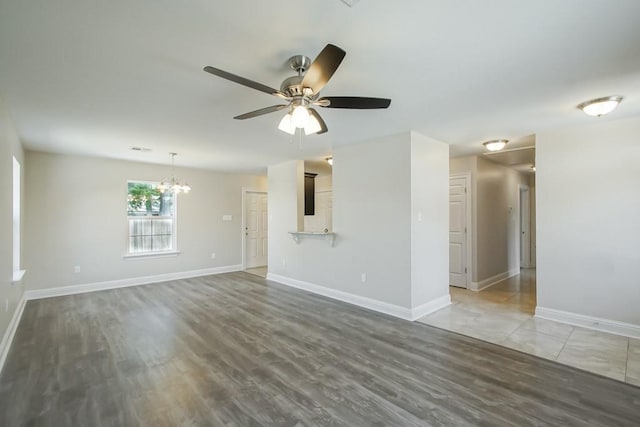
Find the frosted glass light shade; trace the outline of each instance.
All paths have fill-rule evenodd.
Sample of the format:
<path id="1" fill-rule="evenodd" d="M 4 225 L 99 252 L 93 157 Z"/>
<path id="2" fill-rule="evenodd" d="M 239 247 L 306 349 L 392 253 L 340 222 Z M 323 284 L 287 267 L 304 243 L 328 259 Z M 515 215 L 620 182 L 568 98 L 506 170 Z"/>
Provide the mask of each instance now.
<path id="1" fill-rule="evenodd" d="M 292 135 L 295 134 L 296 127 L 293 125 L 292 120 L 292 115 L 291 113 L 287 113 L 282 119 L 278 127 L 279 130 L 283 131 Z"/>
<path id="2" fill-rule="evenodd" d="M 306 126 L 304 127 L 305 133 L 305 135 L 315 134 L 321 130 L 321 126 L 318 120 L 312 115 L 308 115 L 308 118 Z"/>
<path id="3" fill-rule="evenodd" d="M 295 107 L 292 114 L 291 120 L 293 124 L 296 128 L 305 128 L 309 120 L 309 114 L 307 108 L 303 106 L 299 105 L 299 106 Z"/>
<path id="4" fill-rule="evenodd" d="M 488 141 L 483 143 L 484 146 L 490 151 L 497 151 L 501 150 L 505 147 L 508 142 L 508 140 L 491 140 L 493 141 Z"/>
<path id="5" fill-rule="evenodd" d="M 585 114 L 598 117 L 602 115 L 607 114 L 612 111 L 616 108 L 623 98 L 620 96 L 612 96 L 608 97 L 600 98 L 584 102 L 578 105 L 578 108 L 582 110 Z"/>

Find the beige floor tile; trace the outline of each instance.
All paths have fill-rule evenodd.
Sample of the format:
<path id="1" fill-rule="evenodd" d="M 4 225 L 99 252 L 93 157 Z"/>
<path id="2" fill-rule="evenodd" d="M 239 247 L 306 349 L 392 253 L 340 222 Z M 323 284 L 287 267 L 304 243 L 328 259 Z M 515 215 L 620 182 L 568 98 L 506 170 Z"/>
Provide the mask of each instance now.
<path id="1" fill-rule="evenodd" d="M 520 275 L 503 281 L 479 293 L 459 288 L 450 288 L 452 305 L 444 309 L 418 320 L 423 323 L 522 351 L 582 369 L 631 383 L 640 386 L 640 340 L 631 340 L 618 336 L 576 327 L 558 322 L 533 317 L 536 304 L 535 270 L 523 270 Z"/>
<path id="2" fill-rule="evenodd" d="M 575 328 L 558 357 L 556 361 L 572 366 L 620 380 L 625 382 L 625 376 L 627 360 L 627 356 L 628 338 L 580 328 Z"/>
<path id="3" fill-rule="evenodd" d="M 528 319 L 522 324 L 521 329 L 539 332 L 548 335 L 552 336 L 557 339 L 561 339 L 565 342 L 573 331 L 574 327 L 570 325 L 549 320 L 534 317 Z"/>
<path id="4" fill-rule="evenodd" d="M 566 340 L 564 339 L 545 334 L 534 329 L 526 329 L 523 325 L 504 340 L 501 344 L 508 347 L 544 358 L 555 360 L 564 346 Z"/>
<path id="5" fill-rule="evenodd" d="M 640 386 L 640 340 L 636 339 L 629 339 L 629 345 L 627 358 L 626 377 L 626 381 L 633 384 Z"/>

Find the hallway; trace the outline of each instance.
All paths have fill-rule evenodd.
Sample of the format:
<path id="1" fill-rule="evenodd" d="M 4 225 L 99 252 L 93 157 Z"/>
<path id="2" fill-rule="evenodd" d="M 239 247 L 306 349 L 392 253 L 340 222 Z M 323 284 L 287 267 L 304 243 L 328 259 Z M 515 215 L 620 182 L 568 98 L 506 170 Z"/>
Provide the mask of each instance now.
<path id="1" fill-rule="evenodd" d="M 534 317 L 536 302 L 536 277 L 534 269 L 522 269 L 521 274 L 505 280 L 482 291 L 478 292 L 452 287 L 450 289 L 452 304 L 445 308 L 418 320 L 420 322 L 555 361 L 640 386 L 640 340 L 610 334 Z"/>

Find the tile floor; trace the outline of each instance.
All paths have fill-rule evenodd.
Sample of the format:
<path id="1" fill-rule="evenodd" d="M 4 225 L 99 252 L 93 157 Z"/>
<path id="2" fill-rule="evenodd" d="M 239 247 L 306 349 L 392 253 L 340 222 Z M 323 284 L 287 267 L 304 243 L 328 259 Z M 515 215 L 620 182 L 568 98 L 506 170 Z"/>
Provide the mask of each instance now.
<path id="1" fill-rule="evenodd" d="M 250 268 L 246 269 L 245 272 L 256 275 L 261 277 L 266 278 L 267 272 L 267 266 L 261 266 L 263 267 L 258 267 Z"/>
<path id="2" fill-rule="evenodd" d="M 503 281 L 480 292 L 451 287 L 452 305 L 422 318 L 417 321 L 532 354 L 585 370 L 640 386 L 640 340 L 605 333 L 534 317 L 536 299 L 535 270 L 523 270 L 520 275 Z"/>

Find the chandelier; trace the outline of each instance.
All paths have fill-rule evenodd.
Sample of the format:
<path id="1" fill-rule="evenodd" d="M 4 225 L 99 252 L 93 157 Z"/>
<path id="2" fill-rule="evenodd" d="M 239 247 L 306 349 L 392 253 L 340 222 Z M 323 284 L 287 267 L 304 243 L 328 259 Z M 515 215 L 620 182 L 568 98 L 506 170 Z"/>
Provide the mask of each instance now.
<path id="1" fill-rule="evenodd" d="M 163 178 L 157 188 L 162 194 L 166 191 L 171 191 L 176 194 L 181 193 L 188 193 L 192 188 L 186 183 L 182 184 L 179 179 L 175 176 L 174 169 L 174 159 L 177 153 L 172 152 L 168 154 L 170 154 L 171 158 L 171 173 L 169 178 Z"/>

